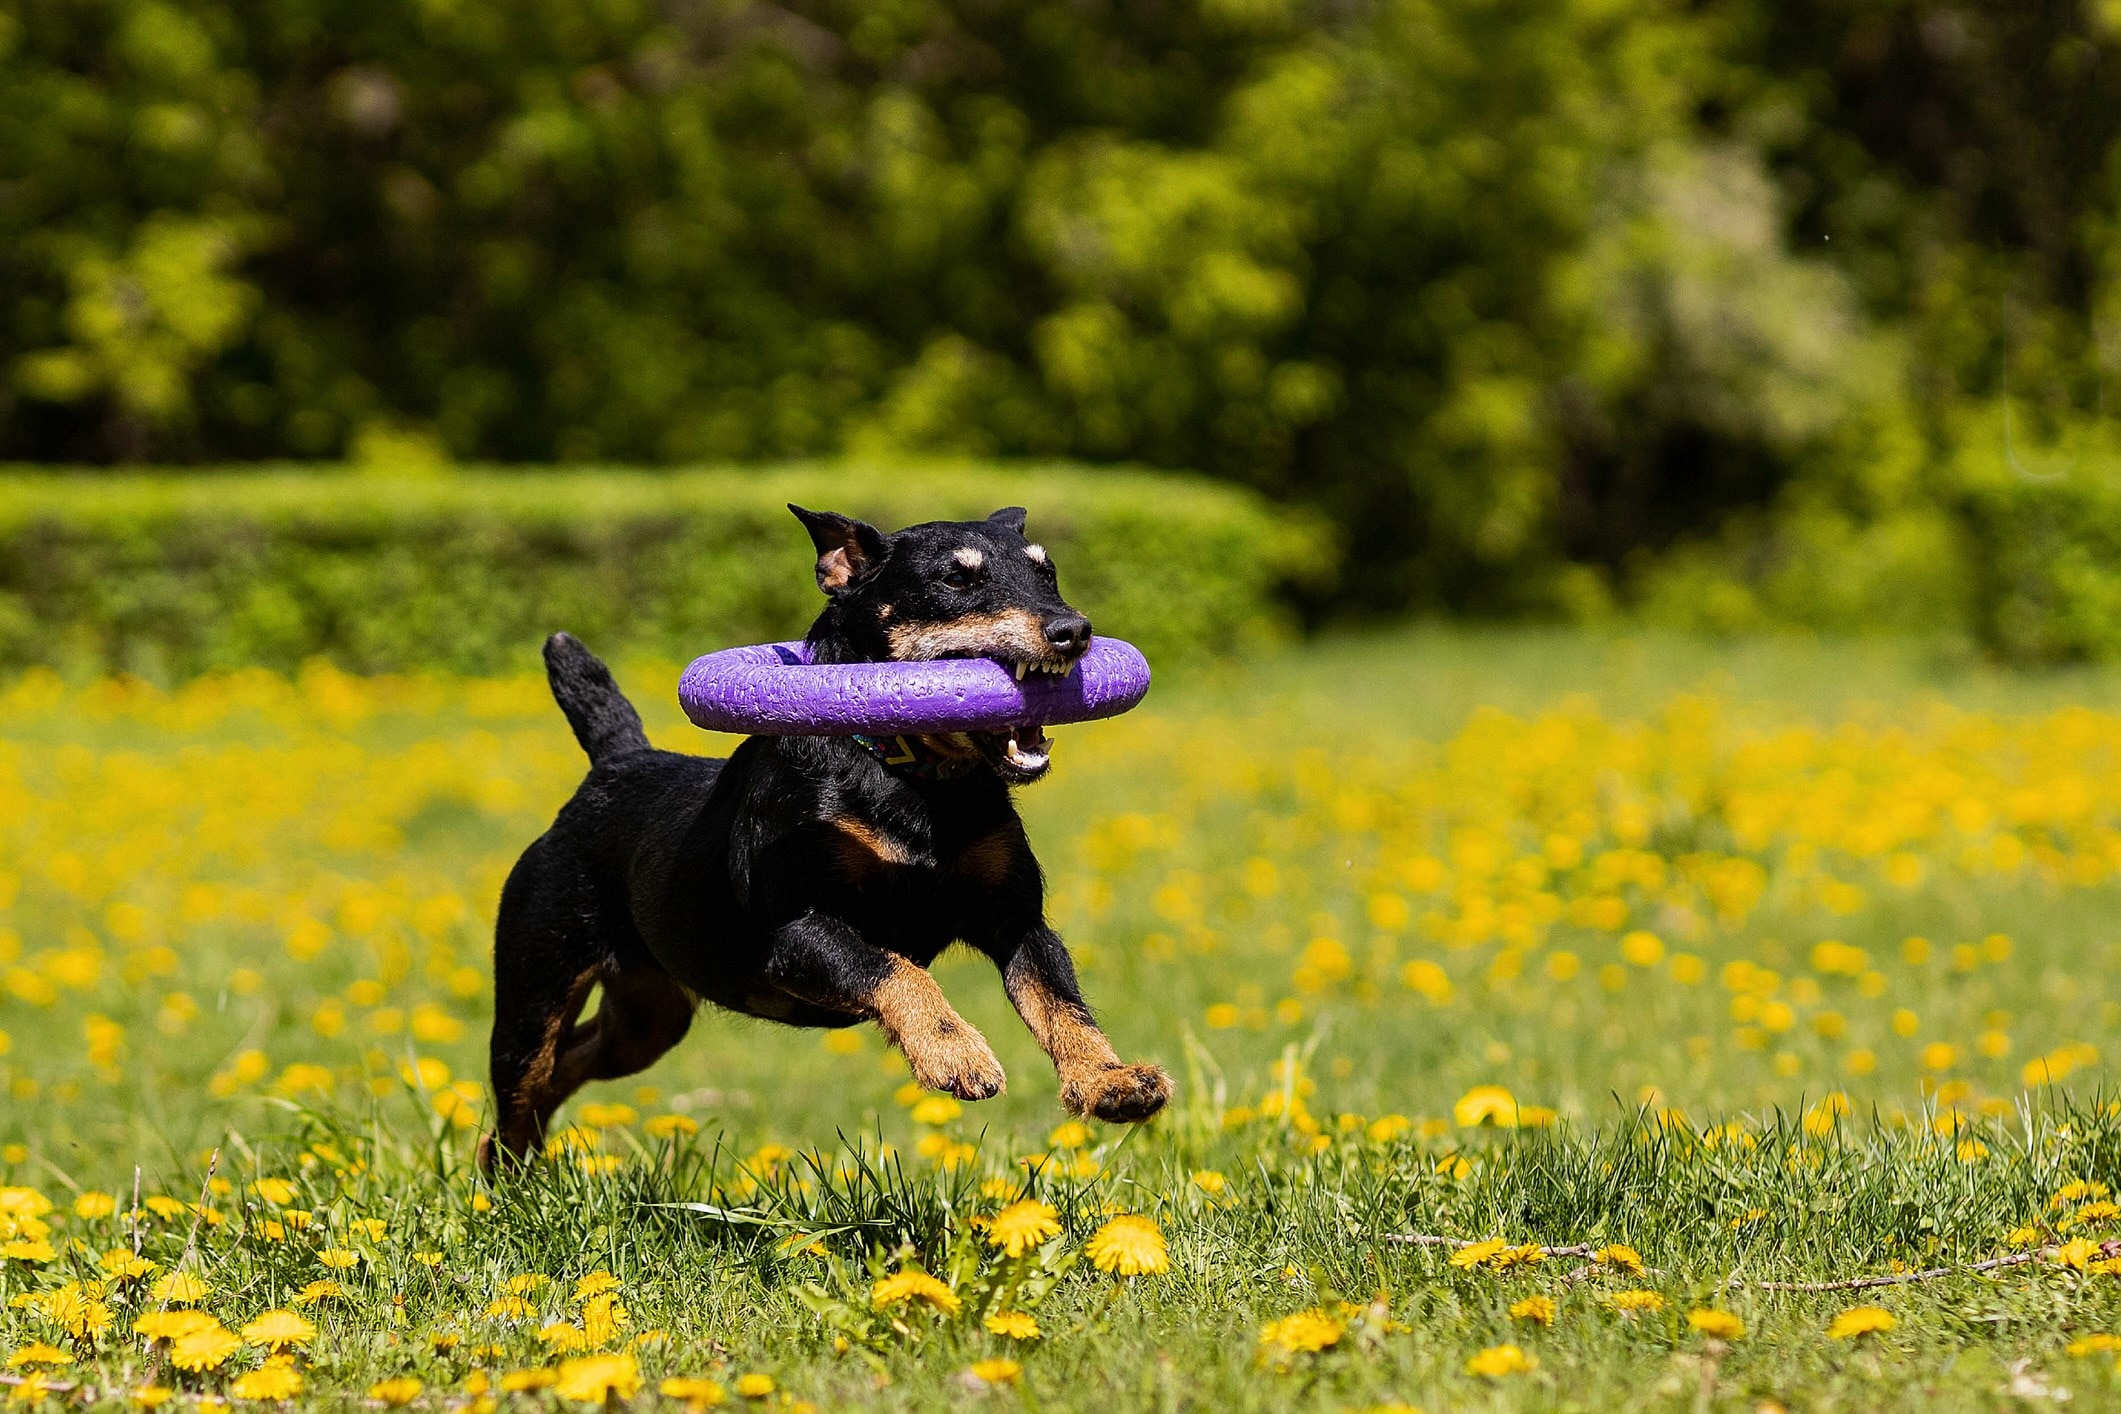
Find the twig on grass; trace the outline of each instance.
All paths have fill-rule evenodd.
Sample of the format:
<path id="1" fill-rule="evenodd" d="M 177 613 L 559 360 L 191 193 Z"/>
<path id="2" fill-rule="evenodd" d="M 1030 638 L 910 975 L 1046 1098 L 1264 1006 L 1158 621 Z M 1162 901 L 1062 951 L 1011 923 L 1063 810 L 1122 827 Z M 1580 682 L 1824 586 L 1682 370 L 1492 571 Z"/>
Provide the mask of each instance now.
<path id="1" fill-rule="evenodd" d="M 2058 1249 L 2052 1245 L 1964 1265 L 1818 1282 L 1745 1281 L 1734 1277 L 1731 1284 L 1735 1286 L 1751 1286 L 1757 1289 L 1799 1292 L 1820 1292 L 1861 1289 L 1923 1282 L 1953 1275 L 1973 1274 L 2029 1263 L 2054 1254 Z M 2121 1243 L 2111 1244 L 2121 1248 Z"/>
<path id="2" fill-rule="evenodd" d="M 2061 1249 L 2052 1244 L 1963 1265 L 1815 1282 L 1747 1280 L 1730 1275 L 1719 1286 L 1811 1293 L 1873 1288 L 1923 1282 L 1956 1275 L 1972 1275 L 2054 1258 Z M 1424 1234 L 1385 1234 L 1384 1241 L 1405 1245 L 1468 1248 L 1479 1244 L 1471 1240 Z M 1597 1249 L 1586 1243 L 1560 1246 L 1543 1246 L 1538 1249 L 1543 1257 L 1578 1256 L 1595 1257 Z M 2121 1256 L 2121 1238 L 2105 1240 L 2098 1245 L 2097 1258 L 2103 1260 Z M 1572 1282 L 1590 1274 L 1595 1268 L 1578 1267 L 1563 1275 Z M 1643 1266 L 1643 1274 L 1661 1276 L 1666 1274 L 1660 1269 Z"/>

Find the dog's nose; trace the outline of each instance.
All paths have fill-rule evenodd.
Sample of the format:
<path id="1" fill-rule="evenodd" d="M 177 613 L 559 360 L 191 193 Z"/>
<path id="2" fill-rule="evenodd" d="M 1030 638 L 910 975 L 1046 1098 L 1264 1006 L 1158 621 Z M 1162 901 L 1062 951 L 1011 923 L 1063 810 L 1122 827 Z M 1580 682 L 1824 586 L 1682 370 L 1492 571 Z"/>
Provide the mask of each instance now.
<path id="1" fill-rule="evenodd" d="M 1091 623 L 1079 613 L 1047 619 L 1044 626 L 1045 637 L 1052 646 L 1064 653 L 1079 654 L 1087 648 L 1091 637 Z"/>

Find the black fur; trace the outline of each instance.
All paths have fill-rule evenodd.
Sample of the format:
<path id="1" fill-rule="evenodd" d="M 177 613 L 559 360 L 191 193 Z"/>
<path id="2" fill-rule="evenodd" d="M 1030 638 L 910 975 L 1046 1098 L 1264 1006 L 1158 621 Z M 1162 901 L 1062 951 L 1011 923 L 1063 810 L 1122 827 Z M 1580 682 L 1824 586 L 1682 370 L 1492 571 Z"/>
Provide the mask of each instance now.
<path id="1" fill-rule="evenodd" d="M 922 739 L 936 758 L 958 763 L 957 773 L 934 779 L 898 772 L 850 738 L 750 737 L 726 761 L 655 751 L 603 664 L 570 636 L 555 633 L 544 649 L 553 691 L 591 762 L 588 774 L 548 831 L 523 854 L 503 889 L 496 930 L 492 1079 L 501 1115 L 481 1151 L 482 1163 L 535 1148 L 553 1111 L 582 1083 L 641 1071 L 686 1034 L 697 998 L 740 1013 L 816 1028 L 880 1020 L 925 1083 L 973 1100 L 997 1094 L 1004 1080 L 982 1038 L 944 1003 L 923 970 L 955 940 L 992 957 L 1012 999 L 1056 1062 L 1069 1108 L 1113 1120 L 1143 1120 L 1165 1103 L 1170 1081 L 1155 1067 L 1122 1065 L 1089 1018 L 1064 943 L 1043 921 L 1043 883 L 1009 790 L 1044 773 L 1044 737 L 1036 731 Z M 809 634 L 817 658 L 828 663 L 973 653 L 1064 666 L 1089 646 L 1090 624 L 1061 598 L 1051 562 L 1023 538 L 1023 511 L 1011 508 L 981 522 L 920 524 L 887 536 L 855 520 L 792 508 L 811 533 L 828 602 Z M 593 985 L 603 990 L 595 1017 L 576 1020 Z"/>

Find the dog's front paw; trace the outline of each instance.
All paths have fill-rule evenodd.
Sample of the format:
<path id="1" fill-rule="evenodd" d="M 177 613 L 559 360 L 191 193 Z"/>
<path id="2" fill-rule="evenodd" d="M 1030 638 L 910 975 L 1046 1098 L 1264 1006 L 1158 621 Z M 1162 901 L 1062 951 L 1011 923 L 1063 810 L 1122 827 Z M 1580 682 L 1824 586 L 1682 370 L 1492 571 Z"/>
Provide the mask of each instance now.
<path id="1" fill-rule="evenodd" d="M 930 1038 L 924 1045 L 905 1047 L 915 1080 L 925 1088 L 945 1092 L 967 1102 L 989 1099 L 1003 1091 L 1007 1078 L 997 1058 L 982 1036 L 968 1026 L 959 1025 L 951 1034 Z"/>
<path id="2" fill-rule="evenodd" d="M 1159 1112 L 1169 1100 L 1173 1085 L 1167 1073 L 1158 1066 L 1113 1064 L 1063 1081 L 1062 1102 L 1070 1112 L 1108 1122 L 1133 1123 L 1144 1121 Z"/>

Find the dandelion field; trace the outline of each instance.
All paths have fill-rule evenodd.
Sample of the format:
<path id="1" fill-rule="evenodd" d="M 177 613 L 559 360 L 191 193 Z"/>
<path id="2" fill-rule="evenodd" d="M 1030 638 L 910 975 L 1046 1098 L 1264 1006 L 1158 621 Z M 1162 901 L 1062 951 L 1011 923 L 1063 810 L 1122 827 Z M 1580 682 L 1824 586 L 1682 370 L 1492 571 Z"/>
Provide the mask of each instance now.
<path id="1" fill-rule="evenodd" d="M 873 1032 L 801 1033 L 712 1014 L 654 1071 L 584 1092 L 528 1177 L 488 1190 L 469 1161 L 483 1113 L 487 927 L 501 877 L 578 779 L 582 759 L 540 683 L 234 674 L 171 690 L 30 676 L 0 689 L 0 1329 L 6 1397 L 26 1406 L 240 1403 L 435 1409 L 637 1407 L 1312 1409 L 1989 1407 L 2042 1398 L 2121 1406 L 2121 1116 L 2105 1085 L 2121 1043 L 2121 927 L 2121 678 L 2002 679 L 1910 650 L 1424 634 L 1329 646 L 1164 686 L 1132 716 L 1059 733 L 1055 777 L 1023 795 L 1057 920 L 1123 1057 L 1160 1060 L 1180 1081 L 1172 1110 L 1138 1132 L 1072 1123 L 984 961 L 948 959 L 938 976 L 1009 1069 L 1009 1091 L 977 1107 L 919 1092 Z M 676 715 L 668 666 L 624 675 L 660 745 L 718 749 Z M 1984 1264 L 1919 1281 L 1835 1291 L 1787 1287 Z"/>

